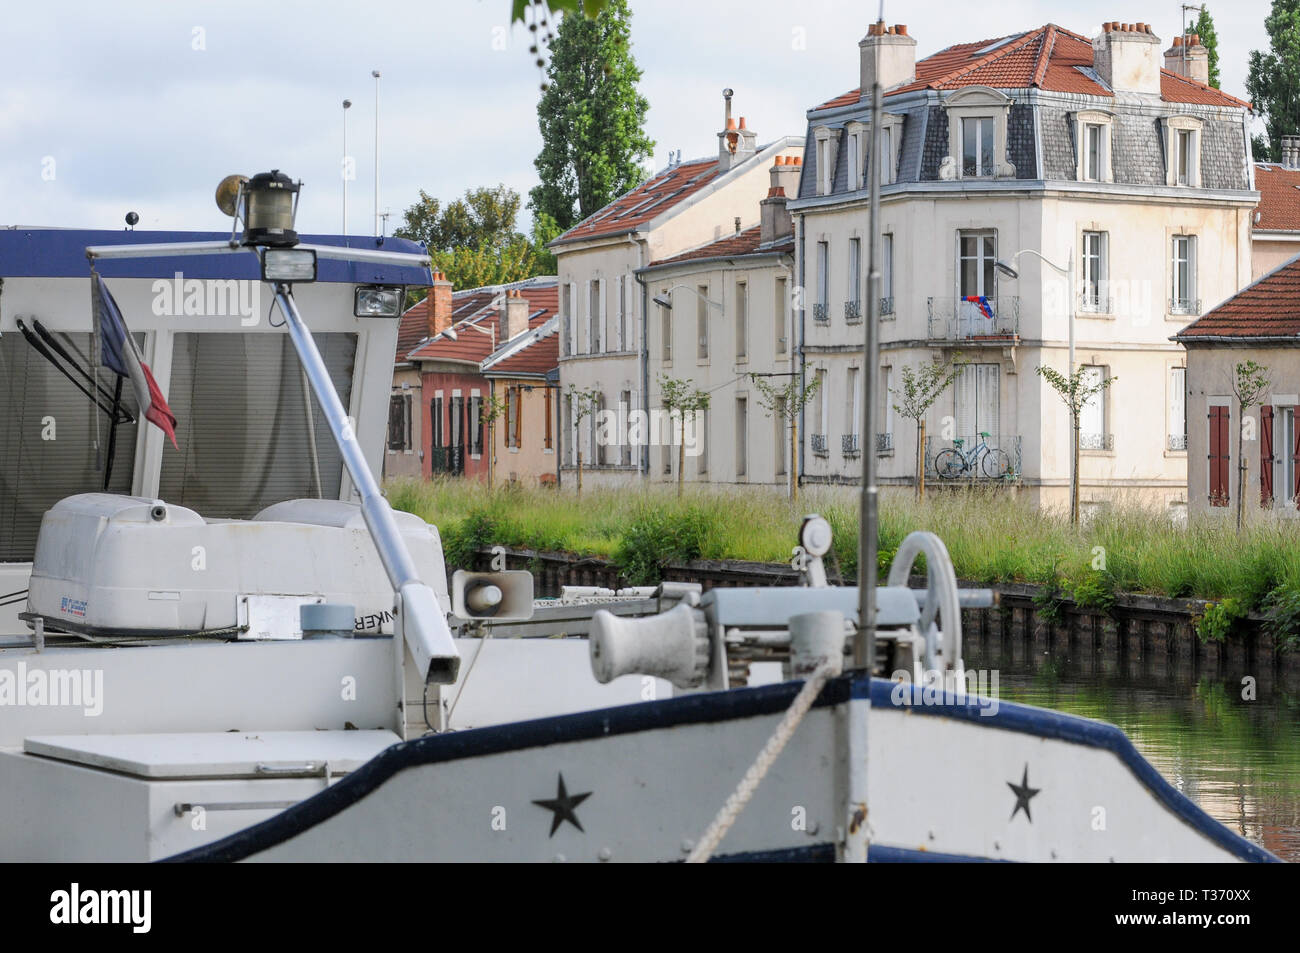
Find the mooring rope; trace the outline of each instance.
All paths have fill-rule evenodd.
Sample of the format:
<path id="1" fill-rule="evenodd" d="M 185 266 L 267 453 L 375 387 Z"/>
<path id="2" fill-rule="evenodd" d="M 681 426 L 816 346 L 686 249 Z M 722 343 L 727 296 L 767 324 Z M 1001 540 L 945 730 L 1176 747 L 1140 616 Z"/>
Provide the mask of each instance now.
<path id="1" fill-rule="evenodd" d="M 780 722 L 736 788 L 688 856 L 686 863 L 703 863 L 708 861 L 714 851 L 750 800 L 759 785 L 798 727 L 827 681 L 834 675 L 836 666 L 829 660 L 819 665 L 804 683 Z"/>

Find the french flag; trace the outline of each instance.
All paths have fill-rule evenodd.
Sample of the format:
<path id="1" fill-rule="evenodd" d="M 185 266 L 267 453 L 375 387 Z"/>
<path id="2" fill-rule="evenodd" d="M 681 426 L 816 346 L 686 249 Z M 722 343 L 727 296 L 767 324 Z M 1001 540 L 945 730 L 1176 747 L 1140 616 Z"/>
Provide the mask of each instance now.
<path id="1" fill-rule="evenodd" d="M 102 364 L 121 376 L 129 379 L 145 418 L 160 428 L 170 439 L 174 447 L 179 450 L 175 435 L 176 418 L 167 404 L 156 381 L 127 328 L 119 308 L 100 274 L 93 273 L 92 301 L 97 327 L 102 343 Z"/>
<path id="2" fill-rule="evenodd" d="M 969 295 L 964 297 L 966 302 L 978 305 L 980 311 L 986 318 L 991 319 L 994 317 L 993 311 L 988 298 L 984 295 Z"/>

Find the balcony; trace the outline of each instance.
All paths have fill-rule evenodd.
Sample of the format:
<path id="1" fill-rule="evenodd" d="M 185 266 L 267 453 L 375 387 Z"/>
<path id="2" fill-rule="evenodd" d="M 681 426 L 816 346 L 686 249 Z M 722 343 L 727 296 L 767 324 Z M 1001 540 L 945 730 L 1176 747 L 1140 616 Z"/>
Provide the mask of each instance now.
<path id="1" fill-rule="evenodd" d="M 842 454 L 847 457 L 855 457 L 860 454 L 859 443 L 859 439 L 857 434 L 843 434 L 841 440 L 841 444 Z"/>
<path id="2" fill-rule="evenodd" d="M 1079 296 L 1078 311 L 1084 314 L 1096 314 L 1109 315 L 1113 314 L 1113 299 L 1098 292 L 1085 291 Z"/>
<path id="3" fill-rule="evenodd" d="M 893 443 L 893 433 L 876 433 L 875 448 L 878 453 L 892 452 L 894 448 Z"/>
<path id="4" fill-rule="evenodd" d="M 1187 444 L 1187 437 L 1185 434 L 1179 435 L 1171 435 L 1167 435 L 1167 447 L 1169 451 L 1181 451 L 1185 452 L 1188 449 Z"/>
<path id="5" fill-rule="evenodd" d="M 1080 451 L 1114 451 L 1114 435 L 1109 433 L 1098 433 L 1080 432 L 1079 437 Z"/>
<path id="6" fill-rule="evenodd" d="M 844 316 L 846 324 L 859 324 L 862 320 L 862 314 L 860 302 L 856 301 L 846 301 L 844 304 Z"/>
<path id="7" fill-rule="evenodd" d="M 928 299 L 928 336 L 931 341 L 981 343 L 999 345 L 1016 344 L 1019 340 L 1019 298 L 1014 296 L 969 300 L 965 297 L 932 297 Z"/>
<path id="8" fill-rule="evenodd" d="M 1201 315 L 1201 303 L 1199 299 L 1176 297 L 1169 300 L 1169 313 L 1177 315 Z"/>
<path id="9" fill-rule="evenodd" d="M 821 325 L 829 325 L 830 321 L 828 305 L 824 303 L 815 303 L 813 306 L 813 313 L 814 323 Z"/>
<path id="10" fill-rule="evenodd" d="M 895 314 L 895 305 L 893 296 L 889 296 L 880 298 L 880 314 L 883 316 L 891 316 Z"/>
<path id="11" fill-rule="evenodd" d="M 979 435 L 971 435 L 949 440 L 927 436 L 925 447 L 925 468 L 927 477 L 945 482 L 976 482 L 988 484 L 1013 482 L 1021 478 L 1021 435 L 1002 435 L 992 434 L 985 438 Z"/>
<path id="12" fill-rule="evenodd" d="M 810 439 L 811 450 L 814 454 L 824 456 L 828 454 L 827 443 L 827 436 L 824 434 L 811 434 Z"/>
<path id="13" fill-rule="evenodd" d="M 464 446 L 452 446 L 450 447 L 432 447 L 430 453 L 430 467 L 433 474 L 463 475 L 464 471 Z"/>

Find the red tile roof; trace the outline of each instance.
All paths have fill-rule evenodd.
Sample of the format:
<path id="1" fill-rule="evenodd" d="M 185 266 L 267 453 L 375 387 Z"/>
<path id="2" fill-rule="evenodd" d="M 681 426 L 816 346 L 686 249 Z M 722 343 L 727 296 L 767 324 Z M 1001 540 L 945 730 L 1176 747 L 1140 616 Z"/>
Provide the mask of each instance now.
<path id="1" fill-rule="evenodd" d="M 1113 97 L 1109 89 L 1080 69 L 1093 67 L 1093 51 L 1090 39 L 1052 24 L 1028 32 L 994 39 L 954 45 L 917 62 L 915 81 L 888 91 L 887 96 L 924 89 L 946 90 L 975 85 L 984 85 L 1001 89 L 1039 88 L 1051 91 Z M 1161 69 L 1161 94 L 1164 101 L 1195 104 L 1248 107 L 1248 103 L 1213 88 Z M 818 110 L 854 104 L 860 99 L 860 89 L 855 89 L 819 105 Z"/>
<path id="2" fill-rule="evenodd" d="M 627 232 L 667 211 L 709 184 L 720 173 L 716 158 L 684 162 L 664 170 L 640 186 L 628 192 L 573 227 L 556 239 L 556 244 Z"/>
<path id="3" fill-rule="evenodd" d="M 479 364 L 492 353 L 494 346 L 504 343 L 499 340 L 500 309 L 492 305 L 510 285 L 497 288 L 475 289 L 454 293 L 453 298 L 453 338 L 445 332 L 432 339 L 425 339 L 407 353 L 406 360 L 414 362 L 443 360 Z M 517 285 L 529 307 L 529 329 L 534 329 L 545 323 L 558 309 L 558 286 L 554 283 L 542 285 Z M 485 333 L 495 330 L 496 334 Z"/>
<path id="4" fill-rule="evenodd" d="M 428 335 L 428 313 L 429 299 L 427 297 L 409 308 L 401 317 L 399 323 L 396 353 L 396 363 L 404 362 L 407 354 Z"/>
<path id="5" fill-rule="evenodd" d="M 1300 169 L 1288 169 L 1273 163 L 1260 163 L 1255 166 L 1255 181 L 1257 190 L 1262 194 L 1256 210 L 1259 219 L 1253 222 L 1254 228 L 1265 230 L 1300 230 Z"/>
<path id="6" fill-rule="evenodd" d="M 1178 339 L 1193 343 L 1199 338 L 1214 337 L 1266 337 L 1300 339 L 1300 256 L 1264 276 L 1194 322 L 1177 335 Z"/>
<path id="7" fill-rule="evenodd" d="M 700 247 L 671 257 L 652 261 L 650 267 L 700 259 L 722 258 L 751 254 L 759 252 L 761 226 L 755 226 Z M 760 250 L 782 252 L 792 250 L 794 246 L 793 235 Z"/>
<path id="8" fill-rule="evenodd" d="M 508 377 L 512 375 L 543 375 L 558 366 L 559 350 L 559 335 L 553 327 L 551 330 L 532 342 L 524 345 L 522 349 L 491 366 L 485 373 L 494 377 Z"/>

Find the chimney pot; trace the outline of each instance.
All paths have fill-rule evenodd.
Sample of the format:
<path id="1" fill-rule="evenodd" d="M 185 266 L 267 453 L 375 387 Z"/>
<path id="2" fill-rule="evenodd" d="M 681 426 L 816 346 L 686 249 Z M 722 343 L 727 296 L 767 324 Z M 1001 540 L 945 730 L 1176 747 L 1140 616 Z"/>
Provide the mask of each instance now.
<path id="1" fill-rule="evenodd" d="M 906 36 L 908 35 L 907 31 L 908 27 L 902 24 L 896 25 L 896 33 L 899 35 Z"/>
<path id="2" fill-rule="evenodd" d="M 741 116 L 739 120 L 739 129 L 743 130 L 747 129 L 746 120 L 745 116 Z"/>
<path id="3" fill-rule="evenodd" d="M 1181 47 L 1183 44 L 1183 36 L 1179 36 L 1174 38 L 1174 47 Z"/>

